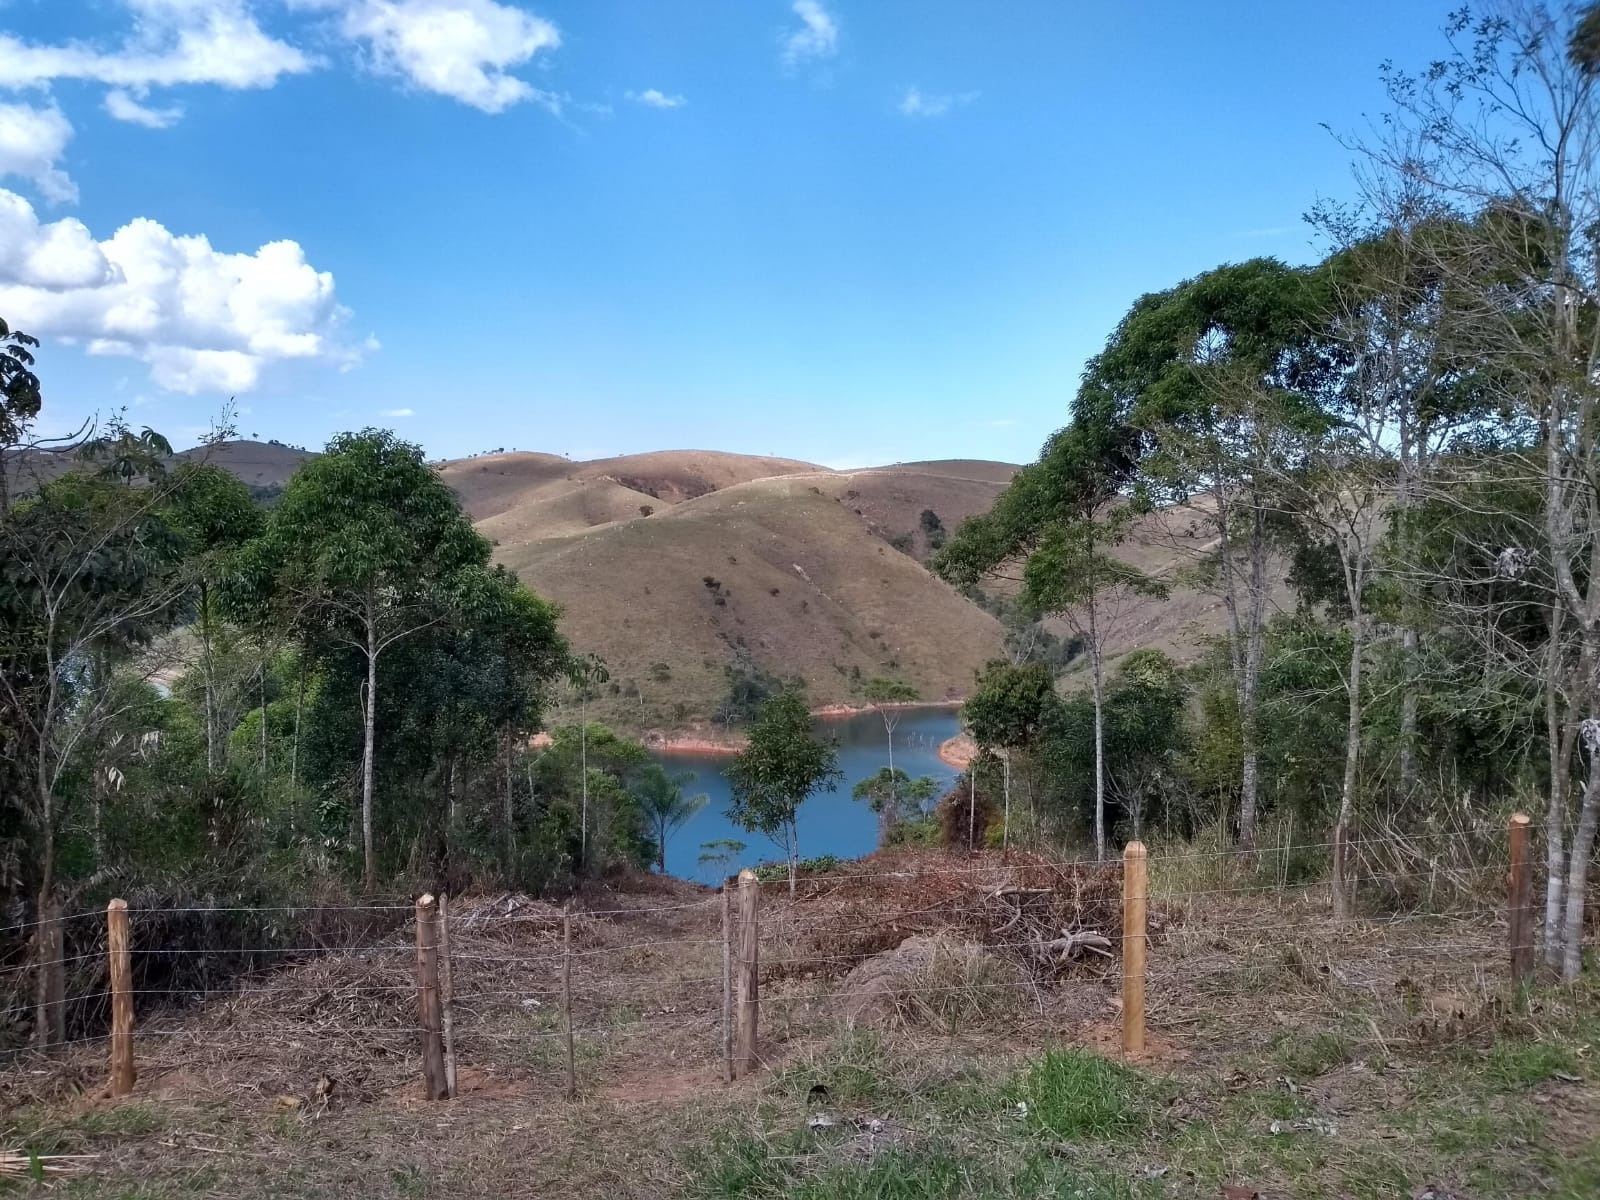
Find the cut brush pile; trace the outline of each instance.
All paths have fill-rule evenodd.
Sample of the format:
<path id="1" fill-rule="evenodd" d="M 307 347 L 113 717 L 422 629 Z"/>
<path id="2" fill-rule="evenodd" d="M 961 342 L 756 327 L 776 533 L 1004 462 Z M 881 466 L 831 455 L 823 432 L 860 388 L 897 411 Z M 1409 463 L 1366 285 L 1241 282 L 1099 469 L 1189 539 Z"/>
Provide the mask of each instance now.
<path id="1" fill-rule="evenodd" d="M 1121 939 L 1121 864 L 1058 864 L 1022 851 L 954 859 L 892 851 L 847 865 L 823 878 L 803 880 L 794 906 L 780 906 L 774 920 L 792 951 L 772 965 L 776 974 L 844 974 L 864 960 L 898 946 L 912 935 L 942 935 L 983 948 L 1039 980 L 1049 980 L 1076 966 L 1102 964 L 1116 955 Z"/>

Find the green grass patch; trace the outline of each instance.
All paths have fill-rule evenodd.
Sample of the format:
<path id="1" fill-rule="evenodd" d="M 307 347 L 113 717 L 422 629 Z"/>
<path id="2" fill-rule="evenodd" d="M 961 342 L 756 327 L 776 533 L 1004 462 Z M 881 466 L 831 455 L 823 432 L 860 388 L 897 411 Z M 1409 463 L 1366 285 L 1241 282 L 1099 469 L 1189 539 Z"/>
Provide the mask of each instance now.
<path id="1" fill-rule="evenodd" d="M 1338 1034 L 1330 1031 L 1306 1032 L 1295 1030 L 1282 1032 L 1273 1042 L 1272 1051 L 1275 1060 L 1287 1074 L 1305 1079 L 1312 1079 L 1350 1061 L 1351 1055 L 1345 1040 Z"/>
<path id="2" fill-rule="evenodd" d="M 1546 1042 L 1531 1042 L 1497 1041 L 1484 1056 L 1480 1070 L 1486 1082 L 1501 1090 L 1523 1089 L 1552 1078 L 1559 1073 L 1570 1075 L 1577 1074 L 1577 1063 L 1572 1053 L 1564 1047 Z"/>
<path id="3" fill-rule="evenodd" d="M 1154 1084 L 1138 1072 L 1089 1051 L 1072 1049 L 1049 1051 L 1024 1074 L 1012 1091 L 1015 1102 L 1027 1104 L 1027 1123 L 1064 1139 L 1116 1139 L 1137 1136 L 1150 1126 L 1161 1099 Z"/>

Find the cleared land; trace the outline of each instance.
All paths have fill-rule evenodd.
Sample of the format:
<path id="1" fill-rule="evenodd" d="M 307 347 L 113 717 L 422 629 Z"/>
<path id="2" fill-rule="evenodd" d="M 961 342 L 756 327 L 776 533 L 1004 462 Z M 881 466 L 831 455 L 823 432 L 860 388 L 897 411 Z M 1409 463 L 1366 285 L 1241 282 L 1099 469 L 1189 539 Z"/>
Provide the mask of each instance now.
<path id="1" fill-rule="evenodd" d="M 41 1153 L 94 1154 L 50 1195 L 136 1197 L 399 1197 L 445 1195 L 800 1198 L 1247 1197 L 1593 1197 L 1600 1186 L 1600 1022 L 1593 985 L 1535 990 L 1524 1009 L 1511 1003 L 1493 894 L 1436 893 L 1433 914 L 1372 910 L 1364 919 L 1330 922 L 1321 889 L 1275 887 L 1279 864 L 1197 855 L 1153 862 L 1149 1053 L 1124 1061 L 1116 1048 L 1118 968 L 1093 958 L 1044 972 L 1005 951 L 1006 937 L 976 919 L 998 882 L 1052 883 L 1091 920 L 1108 920 L 1100 878 L 1012 861 L 898 854 L 807 880 L 793 905 L 777 886 L 764 899 L 763 1071 L 728 1088 L 719 1079 L 720 947 L 715 906 L 702 890 L 660 879 L 587 894 L 575 923 L 574 998 L 579 1100 L 567 1103 L 559 988 L 559 911 L 516 896 L 465 901 L 455 929 L 461 1098 L 433 1105 L 420 1100 L 408 928 L 247 982 L 236 997 L 140 1021 L 141 1083 L 129 1100 L 93 1099 L 105 1067 L 100 1043 L 5 1071 L 0 1145 Z M 902 937 L 940 933 L 982 968 L 939 966 L 904 977 L 885 1018 L 864 1013 L 850 1026 L 852 980 Z M 336 1081 L 328 1104 L 316 1095 L 320 1075 Z"/>

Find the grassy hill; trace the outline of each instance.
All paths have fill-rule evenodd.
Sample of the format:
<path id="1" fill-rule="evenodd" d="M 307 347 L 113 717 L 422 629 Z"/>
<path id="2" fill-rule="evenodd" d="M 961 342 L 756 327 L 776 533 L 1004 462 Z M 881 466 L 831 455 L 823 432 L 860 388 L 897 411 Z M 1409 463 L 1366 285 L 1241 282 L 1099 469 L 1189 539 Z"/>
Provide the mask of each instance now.
<path id="1" fill-rule="evenodd" d="M 884 674 L 909 681 L 926 699 L 960 699 L 985 661 L 1004 652 L 997 621 L 927 572 L 923 565 L 938 534 L 989 508 L 1018 468 L 977 459 L 914 462 L 843 472 L 792 459 L 686 449 L 575 462 L 553 454 L 509 452 L 441 462 L 437 467 L 502 560 L 530 586 L 564 606 L 564 630 L 578 649 L 600 653 L 612 667 L 612 686 L 594 708 L 597 716 L 633 730 L 688 731 L 706 728 L 737 676 L 801 679 L 816 704 L 860 703 L 865 680 Z M 1168 598 L 1134 600 L 1117 613 L 1106 632 L 1109 658 L 1152 645 L 1185 662 L 1225 627 L 1219 598 L 1181 584 L 1181 572 L 1207 549 L 1195 513 L 1176 508 L 1138 520 L 1119 555 L 1174 585 Z M 278 442 L 232 441 L 182 452 L 174 458 L 222 465 L 268 498 L 313 454 Z M 35 454 L 11 467 L 19 477 L 47 478 L 72 465 L 68 455 Z M 1048 627 L 1069 637 L 1069 622 L 1053 617 Z M 1280 584 L 1275 605 L 1291 603 Z"/>
<path id="2" fill-rule="evenodd" d="M 864 681 L 880 674 L 903 678 L 929 699 L 960 698 L 983 663 L 1001 651 L 999 625 L 925 569 L 921 513 L 930 508 L 947 528 L 988 507 L 1013 468 L 985 463 L 990 479 L 975 477 L 974 464 L 913 464 L 843 474 L 792 460 L 682 450 L 578 463 L 537 454 L 508 454 L 444 463 L 440 469 L 506 564 L 535 589 L 564 605 L 564 628 L 576 647 L 601 653 L 612 669 L 612 690 L 596 706 L 597 715 L 632 728 L 682 730 L 707 724 L 739 674 L 801 679 L 817 704 L 859 703 Z M 914 532 L 908 555 L 889 541 Z"/>

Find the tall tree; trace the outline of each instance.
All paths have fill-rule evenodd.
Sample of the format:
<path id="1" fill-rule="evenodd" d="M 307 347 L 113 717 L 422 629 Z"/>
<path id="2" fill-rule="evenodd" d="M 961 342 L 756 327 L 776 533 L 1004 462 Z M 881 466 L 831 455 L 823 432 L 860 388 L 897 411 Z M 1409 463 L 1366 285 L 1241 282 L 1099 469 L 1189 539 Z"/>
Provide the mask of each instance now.
<path id="1" fill-rule="evenodd" d="M 241 546 L 259 535 L 264 523 L 263 512 L 241 480 L 228 470 L 206 463 L 182 463 L 172 475 L 172 521 L 188 541 L 188 554 L 194 566 L 194 624 L 199 640 L 208 769 L 215 771 L 221 766 L 221 744 L 231 721 L 225 720 L 217 675 L 216 643 L 220 613 L 219 590 L 226 582 L 233 556 Z"/>
<path id="2" fill-rule="evenodd" d="M 170 489 L 157 456 L 143 462 L 144 486 L 130 488 L 128 478 L 95 468 L 91 444 L 84 463 L 37 488 L 32 495 L 0 505 L 0 722 L 0 734 L 28 844 L 27 865 L 38 911 L 36 1037 L 42 1046 L 60 1041 L 64 1032 L 60 956 L 51 939 L 56 926 L 59 839 L 75 793 L 65 785 L 76 764 L 120 714 L 128 689 L 113 687 L 117 669 L 172 625 L 187 586 L 180 537 L 166 518 Z M 153 673 L 156 663 L 147 656 L 141 669 Z M 26 418 L 18 422 L 18 436 L 27 437 Z"/>
<path id="3" fill-rule="evenodd" d="M 1447 204 L 1472 213 L 1470 242 L 1452 262 L 1462 301 L 1455 316 L 1462 336 L 1491 367 L 1493 398 L 1504 413 L 1524 413 L 1535 426 L 1542 459 L 1543 526 L 1529 544 L 1505 548 L 1537 564 L 1548 579 L 1549 647 L 1543 669 L 1549 746 L 1545 955 L 1570 979 L 1579 973 L 1588 869 L 1600 820 L 1600 738 L 1588 732 L 1600 728 L 1600 570 L 1594 569 L 1600 518 L 1600 325 L 1600 156 L 1600 109 L 1595 86 L 1600 77 L 1600 8 L 1570 0 L 1492 0 L 1451 14 L 1444 28 L 1450 51 L 1419 75 L 1388 71 L 1391 108 L 1379 137 L 1363 147 L 1375 169 L 1428 185 Z M 1565 829 L 1577 809 L 1569 845 Z"/>
<path id="4" fill-rule="evenodd" d="M 1127 318 L 1125 338 L 1141 392 L 1131 415 L 1150 440 L 1138 483 L 1146 498 L 1164 505 L 1152 523 L 1169 546 L 1188 559 L 1185 581 L 1219 595 L 1226 618 L 1225 636 L 1233 678 L 1241 744 L 1237 834 L 1241 848 L 1253 847 L 1258 817 L 1259 722 L 1257 704 L 1265 626 L 1272 583 L 1275 522 L 1274 478 L 1293 464 L 1300 426 L 1316 411 L 1309 395 L 1319 361 L 1314 351 L 1314 321 L 1320 315 L 1314 276 L 1271 259 L 1257 259 L 1212 270 L 1167 292 L 1143 298 Z"/>
<path id="5" fill-rule="evenodd" d="M 370 892 L 378 885 L 373 818 L 379 661 L 388 649 L 445 619 L 466 573 L 486 569 L 489 544 L 475 532 L 454 495 L 425 460 L 420 448 L 387 431 L 371 430 L 335 437 L 323 455 L 304 464 L 292 479 L 272 513 L 265 532 L 242 561 L 240 571 L 275 594 L 293 596 L 304 616 L 326 640 L 354 648 L 364 659 L 366 679 L 362 694 L 361 831 L 364 887 Z"/>
<path id="6" fill-rule="evenodd" d="M 747 746 L 729 764 L 726 773 L 731 793 L 730 818 L 747 830 L 782 840 L 788 864 L 791 897 L 795 893 L 799 856 L 797 812 L 808 797 L 842 780 L 836 743 L 817 734 L 809 711 L 799 692 L 787 690 L 764 702 L 749 730 Z"/>
<path id="7" fill-rule="evenodd" d="M 1109 635 L 1139 596 L 1161 594 L 1161 586 L 1109 553 L 1126 531 L 1134 475 L 1145 449 L 1145 438 L 1129 417 L 1147 381 L 1138 342 L 1136 318 L 1146 299 L 1119 325 L 1104 350 L 1089 365 L 1073 406 L 1072 421 L 1048 439 L 1037 462 L 1018 472 L 987 514 L 968 519 L 932 562 L 934 569 L 957 586 L 973 587 L 987 577 L 1008 577 L 1022 584 L 1025 599 L 1036 612 L 1060 612 L 1075 626 L 1088 649 L 1097 715 L 1102 712 L 1105 651 Z M 1103 755 L 1096 755 L 1096 849 L 1101 858 L 1105 854 Z"/>
<path id="8" fill-rule="evenodd" d="M 900 719 L 898 706 L 918 700 L 917 690 L 903 681 L 885 677 L 875 677 L 867 681 L 864 688 L 864 694 L 869 703 L 875 707 L 886 731 L 888 766 L 891 784 L 894 778 L 893 738 Z"/>
<path id="9" fill-rule="evenodd" d="M 579 725 L 583 788 L 580 821 L 580 845 L 579 866 L 581 870 L 586 868 L 588 861 L 587 855 L 589 818 L 587 751 L 588 743 L 587 703 L 593 698 L 595 689 L 610 681 L 610 672 L 606 663 L 597 653 L 591 653 L 571 658 L 566 665 L 566 683 L 577 696 L 580 706 L 580 720 Z"/>

